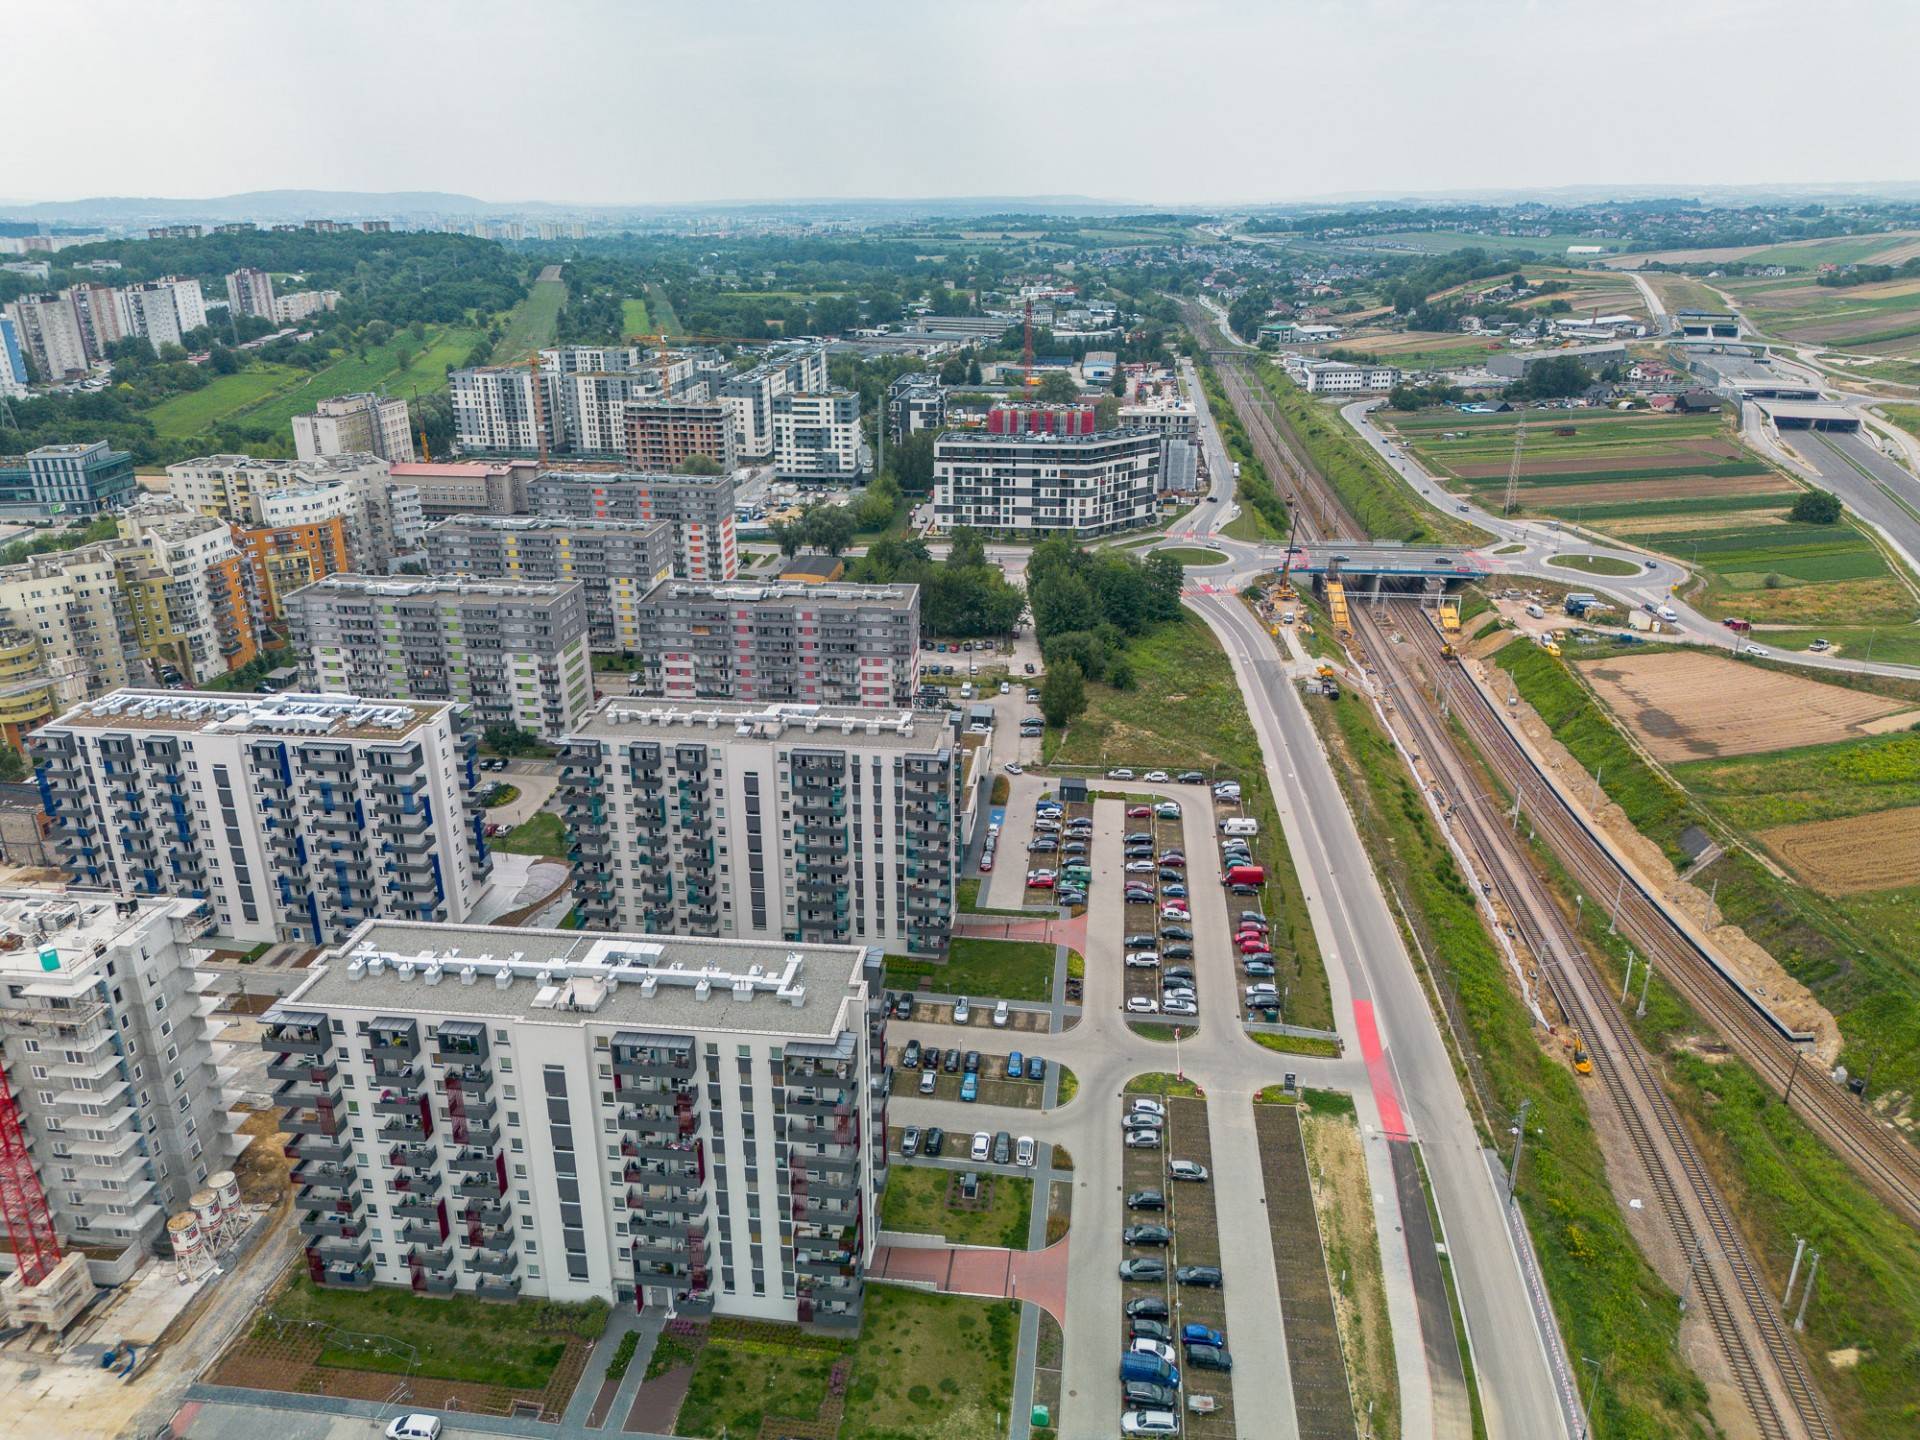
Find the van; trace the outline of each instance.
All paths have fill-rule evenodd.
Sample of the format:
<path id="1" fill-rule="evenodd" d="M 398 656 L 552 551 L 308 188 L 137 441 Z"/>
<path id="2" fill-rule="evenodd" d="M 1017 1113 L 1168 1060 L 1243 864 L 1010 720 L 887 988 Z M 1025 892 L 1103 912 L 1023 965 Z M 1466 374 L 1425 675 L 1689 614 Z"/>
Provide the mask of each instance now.
<path id="1" fill-rule="evenodd" d="M 1264 867 L 1257 865 L 1233 865 L 1227 871 L 1224 878 L 1226 884 L 1236 884 L 1261 885 L 1265 880 Z"/>
<path id="2" fill-rule="evenodd" d="M 1220 826 L 1221 834 L 1231 836 L 1253 836 L 1259 834 L 1259 825 L 1257 820 L 1251 817 L 1233 817 L 1222 821 Z"/>
<path id="3" fill-rule="evenodd" d="M 1167 1361 L 1145 1353 L 1129 1352 L 1121 1356 L 1120 1378 L 1123 1382 L 1142 1381 L 1178 1388 L 1180 1382 L 1178 1369 Z"/>
<path id="4" fill-rule="evenodd" d="M 1662 604 L 1659 608 L 1657 613 L 1661 620 L 1668 623 L 1676 623 L 1678 618 L 1677 611 L 1669 604 Z"/>
<path id="5" fill-rule="evenodd" d="M 974 687 L 973 683 L 969 681 L 962 684 L 959 692 L 961 700 L 970 700 L 974 698 Z"/>
<path id="6" fill-rule="evenodd" d="M 1529 603 L 1526 608 L 1526 613 L 1530 618 L 1537 619 L 1543 619 L 1545 613 L 1541 606 L 1536 603 Z"/>

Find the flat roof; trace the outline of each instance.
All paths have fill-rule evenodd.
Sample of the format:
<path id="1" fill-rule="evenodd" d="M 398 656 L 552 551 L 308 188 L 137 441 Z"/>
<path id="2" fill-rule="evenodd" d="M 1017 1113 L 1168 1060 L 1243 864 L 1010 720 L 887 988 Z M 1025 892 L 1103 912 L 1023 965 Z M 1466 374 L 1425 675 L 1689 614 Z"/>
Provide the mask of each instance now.
<path id="1" fill-rule="evenodd" d="M 444 1014 L 580 1026 L 586 1024 L 832 1037 L 866 1022 L 856 987 L 862 979 L 867 949 L 858 945 L 798 944 L 730 939 L 370 920 L 313 967 L 310 981 L 277 1007 L 291 1013 L 306 1009 L 362 1009 L 381 1014 Z"/>
<path id="2" fill-rule="evenodd" d="M 203 900 L 122 896 L 103 891 L 76 891 L 63 888 L 42 889 L 10 888 L 0 890 L 0 973 L 17 982 L 23 977 L 29 981 L 28 995 L 69 991 L 75 980 L 91 975 L 101 957 L 95 953 L 95 946 L 111 947 L 124 932 L 137 928 L 155 918 L 171 914 L 184 919 L 206 913 Z M 51 967 L 41 957 L 52 956 Z"/>
<path id="3" fill-rule="evenodd" d="M 193 733 L 247 733 L 301 739 L 346 738 L 384 740 L 398 739 L 452 706 L 447 703 L 284 692 L 271 695 L 248 695 L 223 692 L 121 689 L 72 708 L 49 725 L 99 729 L 115 728 Z"/>
<path id="4" fill-rule="evenodd" d="M 571 729 L 567 737 L 619 742 L 655 733 L 664 744 L 681 738 L 719 744 L 733 738 L 816 740 L 823 745 L 856 740 L 865 746 L 926 752 L 949 749 L 954 734 L 945 711 L 717 700 L 683 702 L 649 697 L 608 697 Z"/>
<path id="5" fill-rule="evenodd" d="M 1776 420 L 1782 419 L 1815 421 L 1830 420 L 1844 421 L 1855 424 L 1861 423 L 1859 415 L 1843 405 L 1831 401 L 1786 400 L 1766 398 L 1757 398 L 1752 401 L 1764 414 Z"/>
<path id="6" fill-rule="evenodd" d="M 769 581 L 749 582 L 736 580 L 704 582 L 668 578 L 659 582 L 646 594 L 647 603 L 660 599 L 712 600 L 740 604 L 795 601 L 824 601 L 905 610 L 917 603 L 919 587 L 916 583 L 880 584 L 839 581 L 821 583 Z"/>
<path id="7" fill-rule="evenodd" d="M 655 531 L 671 531 L 671 523 L 663 520 L 630 520 L 575 518 L 562 516 L 516 516 L 456 515 L 435 523 L 429 530 L 471 528 L 515 532 L 536 532 L 540 531 L 645 533 Z"/>
<path id="8" fill-rule="evenodd" d="M 314 591 L 351 593 L 383 598 L 406 599 L 441 597 L 482 599 L 487 598 L 535 600 L 558 597 L 581 587 L 579 581 L 551 581 L 509 578 L 434 577 L 430 578 L 386 577 L 343 572 L 327 576 L 304 587 L 296 594 Z"/>

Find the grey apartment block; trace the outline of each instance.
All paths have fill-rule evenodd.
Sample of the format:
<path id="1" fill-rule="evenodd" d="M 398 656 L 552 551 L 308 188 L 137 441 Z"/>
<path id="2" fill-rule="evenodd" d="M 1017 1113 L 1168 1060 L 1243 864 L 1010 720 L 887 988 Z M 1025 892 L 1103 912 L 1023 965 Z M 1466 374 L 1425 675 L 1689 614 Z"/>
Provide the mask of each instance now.
<path id="1" fill-rule="evenodd" d="M 963 760 L 944 713 L 710 702 L 683 705 L 638 699 L 608 699 L 568 740 L 562 751 L 561 808 L 570 832 L 576 898 L 587 926 L 776 941 L 874 944 L 894 952 L 939 953 L 947 944 L 955 907 L 957 785 Z"/>
<path id="2" fill-rule="evenodd" d="M 640 608 L 642 653 L 647 692 L 678 700 L 714 699 L 861 706 L 910 706 L 918 686 L 920 588 L 915 584 L 699 583 L 670 580 L 653 587 Z"/>
<path id="3" fill-rule="evenodd" d="M 731 476 L 692 476 L 629 471 L 607 472 L 553 471 L 542 473 L 527 486 L 532 513 L 545 518 L 639 522 L 665 521 L 673 526 L 675 539 L 674 574 L 682 579 L 727 580 L 737 572 L 738 560 L 734 531 L 734 486 Z"/>
<path id="4" fill-rule="evenodd" d="M 448 519 L 427 532 L 426 549 L 430 573 L 485 578 L 511 577 L 547 582 L 579 581 L 584 590 L 590 648 L 599 653 L 631 652 L 639 648 L 639 604 L 651 588 L 674 571 L 675 541 L 673 526 L 665 521 L 602 521 L 513 517 Z"/>
<path id="5" fill-rule="evenodd" d="M 304 655 L 305 680 L 323 693 L 379 695 L 403 699 L 452 701 L 467 707 L 477 726 L 517 728 L 557 741 L 591 705 L 592 687 L 585 591 L 579 582 L 447 579 L 416 580 L 343 574 L 330 576 L 292 593 L 284 603 L 294 648 Z"/>
<path id="6" fill-rule="evenodd" d="M 1145 431 L 1122 430 L 1082 436 L 997 435 L 980 432 L 945 431 L 935 442 L 934 525 L 941 531 L 964 525 L 992 531 L 1062 533 L 1087 539 L 1149 524 L 1155 517 L 1161 455 L 1161 437 Z"/>
<path id="7" fill-rule="evenodd" d="M 297 1218 L 314 1282 L 340 1287 L 405 1286 L 419 1294 L 605 1301 L 685 1316 L 729 1315 L 857 1329 L 886 1171 L 885 1025 L 879 949 L 377 922 L 361 928 L 264 1018 L 270 1073 L 287 1077 Z"/>
<path id="8" fill-rule="evenodd" d="M 245 1147 L 229 1108 L 238 1097 L 224 1087 L 203 991 L 210 978 L 198 969 L 191 945 L 211 924 L 207 905 L 197 900 L 130 900 L 90 891 L 0 890 L 0 1048 L 57 1234 L 69 1243 L 110 1247 L 145 1244 Z"/>
<path id="9" fill-rule="evenodd" d="M 465 920 L 487 880 L 492 864 L 470 796 L 477 779 L 475 738 L 462 706 L 296 694 L 257 696 L 181 691 L 120 690 L 77 707 L 35 732 L 29 743 L 63 867 L 76 886 L 139 895 L 189 896 L 209 902 L 216 930 L 231 940 L 330 942 L 368 918 Z"/>

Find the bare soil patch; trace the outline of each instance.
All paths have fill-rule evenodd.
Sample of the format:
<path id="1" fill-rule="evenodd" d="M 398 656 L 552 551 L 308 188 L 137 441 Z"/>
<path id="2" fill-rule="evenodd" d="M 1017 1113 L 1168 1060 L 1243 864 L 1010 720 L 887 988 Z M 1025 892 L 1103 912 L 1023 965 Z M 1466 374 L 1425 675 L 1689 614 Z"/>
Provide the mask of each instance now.
<path id="1" fill-rule="evenodd" d="M 1674 515 L 1660 514 L 1610 518 L 1603 523 L 1608 534 L 1624 536 L 1646 533 L 1658 533 L 1664 535 L 1724 531 L 1728 525 L 1728 516 L 1723 513 L 1705 513 Z M 1788 508 L 1784 505 L 1778 510 L 1743 511 L 1738 515 L 1742 530 L 1786 523 Z"/>
<path id="2" fill-rule="evenodd" d="M 1810 887 L 1827 895 L 1843 895 L 1920 884 L 1920 807 L 1904 807 L 1871 814 L 1777 827 L 1759 833 L 1759 838 Z"/>
<path id="3" fill-rule="evenodd" d="M 1736 662 L 1719 656 L 1670 652 L 1647 656 L 1628 656 L 1583 663 L 1578 667 L 1605 704 L 1659 762 L 1668 763 L 1722 756 L 1756 754 L 1859 737 L 1865 723 L 1910 707 L 1903 702 Z"/>

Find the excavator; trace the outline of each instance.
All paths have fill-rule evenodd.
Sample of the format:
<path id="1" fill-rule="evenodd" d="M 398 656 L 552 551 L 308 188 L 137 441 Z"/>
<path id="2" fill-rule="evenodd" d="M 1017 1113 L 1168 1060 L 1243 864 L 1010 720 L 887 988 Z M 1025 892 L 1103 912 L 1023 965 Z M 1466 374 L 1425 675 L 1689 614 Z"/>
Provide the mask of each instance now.
<path id="1" fill-rule="evenodd" d="M 1593 1069 L 1592 1058 L 1582 1043 L 1578 1032 L 1572 1032 L 1571 1043 L 1573 1055 L 1573 1067 L 1578 1074 L 1585 1075 L 1591 1074 Z"/>

